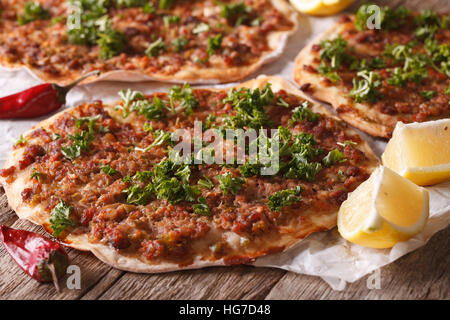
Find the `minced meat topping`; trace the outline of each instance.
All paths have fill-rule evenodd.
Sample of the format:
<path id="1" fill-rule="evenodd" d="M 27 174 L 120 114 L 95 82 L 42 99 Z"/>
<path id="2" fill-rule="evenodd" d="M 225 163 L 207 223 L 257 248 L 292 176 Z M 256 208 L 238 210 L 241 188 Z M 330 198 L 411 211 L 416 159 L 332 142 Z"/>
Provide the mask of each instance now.
<path id="1" fill-rule="evenodd" d="M 194 89 L 187 85 L 174 87 L 168 92 L 146 96 L 137 91 L 120 91 L 122 101 L 114 107 L 105 106 L 100 101 L 83 104 L 62 114 L 49 127 L 37 129 L 22 138 L 15 148 L 24 150 L 20 168 L 6 168 L 0 173 L 12 183 L 18 171 L 28 170 L 31 182 L 22 193 L 22 200 L 31 207 L 41 203 L 50 215 L 49 225 L 45 228 L 63 240 L 68 234 L 87 234 L 91 243 L 103 243 L 126 255 L 132 255 L 149 262 L 172 261 L 188 265 L 196 254 L 211 258 L 225 257 L 231 263 L 247 262 L 238 256 L 245 250 L 253 257 L 264 254 L 271 246 L 267 244 L 284 234 L 293 233 L 298 229 L 313 224 L 315 214 L 335 212 L 348 194 L 369 176 L 373 163 L 358 147 L 362 142 L 361 138 L 347 129 L 345 123 L 320 113 L 313 112 L 309 102 L 282 90 L 274 92 L 269 84 L 261 89 L 218 90 Z M 226 139 L 229 130 L 279 128 L 248 142 L 248 147 L 253 142 L 263 140 L 269 145 L 274 144 L 276 136 L 279 141 L 279 166 L 275 175 L 262 175 L 261 170 L 269 165 L 261 160 L 250 162 L 248 148 L 244 148 L 244 161 L 219 164 L 205 161 L 208 156 L 215 157 L 220 148 L 238 150 L 237 139 Z M 220 147 L 211 148 L 209 141 L 200 141 L 200 151 L 187 157 L 176 151 L 176 144 L 182 140 L 173 138 L 178 129 L 184 129 L 184 136 L 192 135 L 192 148 L 199 134 L 194 131 L 194 121 L 201 122 L 204 134 L 212 132 L 226 138 Z M 231 245 L 228 236 L 233 232 L 239 239 L 237 247 Z M 175 159 L 198 160 L 203 155 L 203 163 L 186 163 Z"/>

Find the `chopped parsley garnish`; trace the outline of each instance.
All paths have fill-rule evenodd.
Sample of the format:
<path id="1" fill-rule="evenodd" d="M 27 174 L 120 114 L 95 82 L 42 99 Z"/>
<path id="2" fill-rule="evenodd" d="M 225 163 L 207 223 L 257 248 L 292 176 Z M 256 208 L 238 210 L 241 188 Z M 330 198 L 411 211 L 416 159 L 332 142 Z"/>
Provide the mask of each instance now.
<path id="1" fill-rule="evenodd" d="M 385 50 L 384 55 L 390 57 L 396 62 L 403 63 L 403 68 L 394 68 L 391 77 L 387 81 L 390 85 L 403 86 L 407 82 L 414 82 L 418 84 L 422 82 L 423 79 L 427 77 L 428 72 L 426 68 L 429 59 L 423 54 L 413 54 L 412 49 L 413 43 L 406 45 L 401 45 L 397 44 L 387 45 Z"/>
<path id="2" fill-rule="evenodd" d="M 133 204 L 136 205 L 146 205 L 152 193 L 152 186 L 153 185 L 149 184 L 144 187 L 140 187 L 142 186 L 136 184 L 132 185 L 128 188 L 123 191 L 127 194 L 127 203 Z"/>
<path id="3" fill-rule="evenodd" d="M 335 164 L 337 163 L 346 161 L 344 155 L 340 150 L 336 149 L 330 151 L 323 159 L 322 161 L 325 166 L 330 167 Z"/>
<path id="4" fill-rule="evenodd" d="M 39 182 L 40 178 L 41 180 L 42 174 L 38 172 L 36 168 L 33 168 L 31 176 L 31 179 L 35 179 L 36 178 Z"/>
<path id="5" fill-rule="evenodd" d="M 122 8 L 140 7 L 144 7 L 145 6 L 149 3 L 148 0 L 115 0 L 117 7 Z"/>
<path id="6" fill-rule="evenodd" d="M 220 49 L 223 37 L 224 36 L 220 33 L 213 37 L 211 35 L 208 39 L 208 45 L 207 52 L 209 56 L 212 56 L 215 52 L 215 51 Z"/>
<path id="7" fill-rule="evenodd" d="M 199 179 L 198 184 L 201 187 L 209 190 L 213 188 L 214 186 L 213 182 L 207 177 L 205 175 L 203 178 Z"/>
<path id="8" fill-rule="evenodd" d="M 230 25 L 237 27 L 249 20 L 249 16 L 252 12 L 252 8 L 245 5 L 243 1 L 241 2 L 228 4 L 220 3 L 221 10 L 220 15 L 226 19 Z"/>
<path id="9" fill-rule="evenodd" d="M 228 93 L 228 97 L 223 100 L 223 104 L 230 103 L 232 106 L 236 114 L 234 116 L 230 116 L 224 119 L 227 128 L 234 129 L 248 127 L 248 128 L 259 129 L 264 126 L 270 125 L 272 122 L 265 112 L 264 107 L 269 105 L 274 102 L 275 96 L 269 83 L 261 90 L 258 88 L 252 90 L 247 88 L 242 88 L 238 90 L 233 89 Z"/>
<path id="10" fill-rule="evenodd" d="M 152 172 L 146 172 L 143 174 L 136 174 L 133 178 L 129 177 L 123 181 L 132 184 L 123 192 L 127 194 L 127 202 L 136 205 L 146 205 L 153 194 L 158 199 L 163 199 L 172 204 L 176 204 L 183 201 L 191 202 L 195 202 L 200 192 L 198 188 L 189 185 L 189 181 L 191 173 L 189 165 L 185 164 L 177 164 L 169 159 L 163 159 L 160 163 L 155 166 Z"/>
<path id="11" fill-rule="evenodd" d="M 193 204 L 194 213 L 200 215 L 209 216 L 211 215 L 210 208 L 208 207 L 206 199 L 203 197 L 199 197 L 198 199 L 198 203 L 194 205 Z"/>
<path id="12" fill-rule="evenodd" d="M 38 2 L 36 2 L 30 1 L 25 3 L 24 8 L 24 12 L 23 14 L 18 16 L 18 22 L 20 25 L 24 25 L 29 23 L 30 22 L 38 20 L 42 20 L 49 19 L 50 17 L 50 12 L 47 10 Z"/>
<path id="13" fill-rule="evenodd" d="M 400 27 L 405 24 L 407 18 L 410 14 L 410 10 L 404 7 L 400 7 L 395 9 L 385 6 L 380 8 L 380 25 L 381 29 L 387 30 L 391 30 L 396 29 Z M 360 7 L 356 13 L 355 27 L 360 31 L 367 29 L 367 22 L 370 17 L 375 13 L 367 8 L 374 3 L 366 3 Z"/>
<path id="14" fill-rule="evenodd" d="M 67 20 L 67 32 L 70 43 L 78 45 L 98 45 L 100 48 L 100 57 L 103 59 L 109 59 L 119 54 L 125 50 L 126 44 L 126 38 L 120 31 L 113 29 L 111 21 L 107 14 L 109 8 L 112 4 L 108 1 L 82 1 L 70 0 L 71 4 L 75 8 Z M 123 4 L 134 4 L 136 1 L 123 2 Z M 116 5 L 118 5 L 116 0 Z"/>
<path id="15" fill-rule="evenodd" d="M 153 133 L 155 137 L 155 138 L 154 142 L 147 147 L 145 148 L 140 148 L 136 147 L 135 149 L 136 151 L 147 152 L 151 149 L 157 146 L 159 146 L 165 143 L 168 144 L 172 142 L 172 134 L 171 132 L 167 132 L 163 130 L 157 130 Z"/>
<path id="16" fill-rule="evenodd" d="M 253 164 L 249 162 L 246 162 L 246 163 L 240 166 L 239 165 L 239 170 L 242 176 L 246 178 L 254 176 L 259 176 L 261 171 L 261 169 L 263 166 L 262 164 L 258 163 Z"/>
<path id="17" fill-rule="evenodd" d="M 290 106 L 282 97 L 279 97 L 278 100 L 277 105 L 280 106 L 287 108 L 291 107 Z"/>
<path id="18" fill-rule="evenodd" d="M 218 175 L 217 178 L 219 181 L 219 187 L 223 192 L 225 196 L 229 193 L 236 195 L 238 191 L 242 188 L 242 186 L 245 182 L 245 180 L 239 177 L 232 177 L 231 173 L 229 172 L 226 173 L 222 175 Z"/>
<path id="19" fill-rule="evenodd" d="M 430 100 L 435 96 L 436 92 L 437 91 L 431 90 L 423 90 L 425 91 L 421 91 L 420 93 L 423 98 L 427 100 Z"/>
<path id="20" fill-rule="evenodd" d="M 343 143 L 341 142 L 337 142 L 337 144 L 343 147 L 346 147 L 351 145 L 355 146 L 353 145 L 357 145 L 357 143 L 353 141 L 347 140 L 346 139 Z"/>
<path id="21" fill-rule="evenodd" d="M 66 147 L 61 147 L 61 153 L 68 159 L 72 160 L 79 157 L 82 151 L 89 152 L 91 143 L 94 139 L 94 134 L 83 130 L 80 134 L 78 131 L 75 135 L 69 135 L 69 138 L 74 141 L 70 146 Z"/>
<path id="22" fill-rule="evenodd" d="M 119 172 L 108 165 L 103 165 L 99 168 L 103 171 L 102 172 L 111 176 L 113 176 Z"/>
<path id="23" fill-rule="evenodd" d="M 450 95 L 450 86 L 446 87 L 446 88 L 444 92 L 444 94 L 449 95 Z"/>
<path id="24" fill-rule="evenodd" d="M 322 61 L 318 69 L 319 72 L 329 78 L 331 81 L 336 82 L 340 79 L 339 75 L 336 72 L 343 63 L 347 63 L 350 64 L 354 62 L 355 58 L 347 53 L 347 42 L 340 36 L 339 36 L 333 40 L 325 40 L 320 42 L 320 58 Z"/>
<path id="25" fill-rule="evenodd" d="M 359 103 L 365 101 L 372 103 L 376 102 L 377 100 L 381 98 L 381 93 L 377 89 L 381 87 L 382 83 L 379 74 L 373 71 L 363 70 L 365 71 L 359 71 L 356 76 L 353 80 L 353 87 L 349 94 L 349 96 L 355 99 L 355 102 Z"/>
<path id="26" fill-rule="evenodd" d="M 182 51 L 187 44 L 188 44 L 188 40 L 187 38 L 183 36 L 184 37 L 180 37 L 173 40 L 172 41 L 171 43 L 174 48 L 175 51 L 178 52 Z"/>
<path id="27" fill-rule="evenodd" d="M 96 128 L 95 125 L 96 125 L 96 121 L 100 119 L 101 116 L 99 115 L 95 115 L 97 116 L 88 117 L 78 118 L 75 120 L 75 124 L 76 128 L 81 129 L 84 124 L 87 124 L 88 129 L 89 133 L 94 133 Z"/>
<path id="28" fill-rule="evenodd" d="M 66 228 L 75 226 L 75 223 L 70 219 L 70 215 L 73 208 L 62 200 L 55 206 L 51 212 L 50 220 L 51 228 L 55 237 L 58 237 Z"/>
<path id="29" fill-rule="evenodd" d="M 176 0 L 159 0 L 159 8 L 162 9 L 166 10 L 171 8 L 175 1 Z"/>
<path id="30" fill-rule="evenodd" d="M 177 108 L 183 108 L 185 111 L 186 115 L 190 115 L 192 113 L 193 109 L 197 108 L 198 104 L 199 104 L 198 100 L 194 97 L 193 91 L 189 84 L 185 83 L 182 87 L 178 86 L 175 86 L 171 88 L 168 94 L 170 100 L 170 104 L 173 111 L 177 111 Z M 178 102 L 178 106 L 176 109 L 175 102 Z"/>
<path id="31" fill-rule="evenodd" d="M 136 111 L 141 115 L 145 116 L 148 120 L 159 120 L 165 117 L 164 111 L 168 108 L 165 102 L 155 96 L 151 103 L 146 99 L 144 100 L 137 100 L 132 103 L 130 110 L 131 112 Z"/>
<path id="32" fill-rule="evenodd" d="M 154 4 L 150 2 L 145 1 L 147 2 L 143 7 L 143 12 L 147 14 L 154 13 L 156 12 L 156 9 Z"/>
<path id="33" fill-rule="evenodd" d="M 301 196 L 302 190 L 301 186 L 297 186 L 294 190 L 287 189 L 275 193 L 270 196 L 269 197 L 268 206 L 271 211 L 279 212 L 281 209 L 285 207 L 301 201 Z"/>
<path id="34" fill-rule="evenodd" d="M 126 44 L 126 39 L 123 33 L 112 29 L 107 29 L 105 32 L 99 33 L 97 43 L 100 48 L 100 58 L 106 60 L 107 60 L 123 52 Z"/>
<path id="35" fill-rule="evenodd" d="M 295 108 L 292 112 L 292 118 L 291 116 L 290 124 L 292 124 L 298 121 L 303 121 L 308 120 L 313 122 L 317 122 L 319 120 L 320 116 L 319 114 L 312 112 L 310 108 L 309 107 L 310 103 L 308 101 L 304 101 L 301 106 Z"/>
<path id="36" fill-rule="evenodd" d="M 20 135 L 19 139 L 16 141 L 14 145 L 17 146 L 25 143 L 28 141 L 22 136 L 24 135 Z"/>
<path id="37" fill-rule="evenodd" d="M 61 138 L 61 135 L 57 133 L 53 133 L 52 136 L 52 140 L 55 141 Z"/>
<path id="38" fill-rule="evenodd" d="M 130 113 L 134 103 L 137 101 L 146 99 L 145 95 L 142 92 L 138 91 L 133 91 L 129 89 L 127 91 L 121 90 L 118 94 L 122 101 L 122 105 L 119 105 L 114 108 L 117 109 L 121 109 L 123 114 L 124 118 L 128 117 L 129 113 Z"/>
<path id="39" fill-rule="evenodd" d="M 180 22 L 180 16 L 171 15 L 167 15 L 163 17 L 163 20 L 166 27 L 167 27 L 171 24 L 176 24 Z"/>
<path id="40" fill-rule="evenodd" d="M 145 52 L 146 55 L 152 57 L 157 57 L 161 52 L 166 50 L 166 46 L 162 38 L 160 38 L 158 39 L 149 45 Z"/>

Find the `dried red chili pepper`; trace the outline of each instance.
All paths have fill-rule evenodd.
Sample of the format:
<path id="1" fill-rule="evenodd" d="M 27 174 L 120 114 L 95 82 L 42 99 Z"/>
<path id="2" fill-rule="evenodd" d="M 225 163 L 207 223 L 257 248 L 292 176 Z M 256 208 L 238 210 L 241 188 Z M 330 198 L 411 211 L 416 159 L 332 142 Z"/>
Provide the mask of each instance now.
<path id="1" fill-rule="evenodd" d="M 0 99 L 0 119 L 27 118 L 37 117 L 45 115 L 57 110 L 65 104 L 67 93 L 74 87 L 82 81 L 87 78 L 94 75 L 98 75 L 100 71 L 96 70 L 85 75 L 69 85 L 64 87 L 49 83 L 41 84 L 18 93 L 1 98 Z"/>
<path id="2" fill-rule="evenodd" d="M 64 275 L 69 264 L 69 259 L 67 254 L 63 247 L 58 243 L 48 239 L 40 234 L 24 230 L 18 230 L 2 225 L 0 227 L 0 239 L 9 254 L 22 270 L 34 279 L 41 282 L 49 282 L 53 281 L 59 292 L 58 279 Z"/>

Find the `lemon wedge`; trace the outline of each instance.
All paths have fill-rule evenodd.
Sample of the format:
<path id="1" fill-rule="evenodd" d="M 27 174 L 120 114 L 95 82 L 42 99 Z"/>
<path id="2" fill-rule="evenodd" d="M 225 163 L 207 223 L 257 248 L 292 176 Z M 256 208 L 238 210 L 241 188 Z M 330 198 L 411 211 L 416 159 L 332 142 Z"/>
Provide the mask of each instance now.
<path id="1" fill-rule="evenodd" d="M 337 13 L 341 11 L 351 4 L 354 0 L 290 0 L 291 4 L 299 11 L 307 14 L 316 15 L 332 15 Z"/>
<path id="2" fill-rule="evenodd" d="M 405 124 L 398 122 L 392 136 L 382 156 L 382 161 L 384 165 L 401 175 L 419 185 L 430 185 L 445 181 L 450 179 L 450 119 L 439 120 L 420 123 Z"/>
<path id="3" fill-rule="evenodd" d="M 390 248 L 399 242 L 407 240 L 421 231 L 426 225 L 429 214 L 429 195 L 426 189 L 418 186 L 388 168 L 380 166 L 373 172 L 371 176 L 354 191 L 342 205 L 338 214 L 338 230 L 342 237 L 351 242 L 361 245 L 374 248 Z"/>

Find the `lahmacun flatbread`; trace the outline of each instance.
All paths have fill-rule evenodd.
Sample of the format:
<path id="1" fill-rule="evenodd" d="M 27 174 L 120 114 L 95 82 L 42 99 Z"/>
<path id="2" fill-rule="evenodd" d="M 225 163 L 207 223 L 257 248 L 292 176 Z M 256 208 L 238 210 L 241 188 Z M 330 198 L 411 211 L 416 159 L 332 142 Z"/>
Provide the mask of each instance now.
<path id="1" fill-rule="evenodd" d="M 0 64 L 9 68 L 26 68 L 45 82 L 52 82 L 65 85 L 91 70 L 100 70 L 103 74 L 94 80 L 142 81 L 147 80 L 156 80 L 168 82 L 212 83 L 231 82 L 245 78 L 266 63 L 273 60 L 282 53 L 289 35 L 295 31 L 297 24 L 297 14 L 284 0 L 257 0 L 235 1 L 191 0 L 151 1 L 134 0 L 130 1 L 108 0 L 104 1 L 84 0 L 40 0 L 40 6 L 31 6 L 24 0 L 0 1 Z"/>
<path id="2" fill-rule="evenodd" d="M 108 106 L 99 101 L 84 104 L 61 112 L 42 122 L 27 132 L 15 147 L 1 172 L 0 179 L 12 208 L 20 218 L 39 224 L 70 247 L 90 251 L 104 262 L 123 270 L 152 273 L 212 266 L 248 263 L 261 256 L 285 250 L 311 233 L 335 227 L 338 208 L 350 192 L 366 179 L 379 163 L 367 144 L 358 134 L 320 105 L 311 102 L 289 82 L 281 78 L 262 76 L 232 89 L 193 89 L 186 85 L 173 87 L 168 93 L 157 93 L 147 96 L 135 91 L 121 92 L 122 101 Z M 201 121 L 205 134 L 211 130 L 221 135 L 229 129 L 279 128 L 279 168 L 273 175 L 263 175 L 260 169 L 269 167 L 261 161 L 251 162 L 247 153 L 243 163 L 213 164 L 177 163 L 168 156 L 174 145 L 169 138 L 178 129 L 184 129 L 184 135 L 199 138 L 194 132 L 194 121 Z M 222 141 L 213 152 L 204 138 L 201 151 L 204 156 L 220 149 L 235 150 L 236 139 Z M 273 145 L 276 133 L 268 133 L 257 138 Z"/>
<path id="3" fill-rule="evenodd" d="M 426 10 L 421 13 L 413 12 L 401 7 L 397 9 L 381 8 L 385 18 L 381 22 L 381 29 L 368 29 L 365 24 L 369 16 L 364 14 L 369 7 L 365 5 L 358 10 L 357 15 L 345 15 L 332 27 L 317 37 L 299 53 L 295 63 L 294 78 L 303 90 L 315 98 L 331 104 L 341 118 L 361 130 L 374 136 L 389 138 L 397 122 L 420 122 L 450 117 L 450 33 L 448 20 L 449 14 L 439 14 Z"/>

